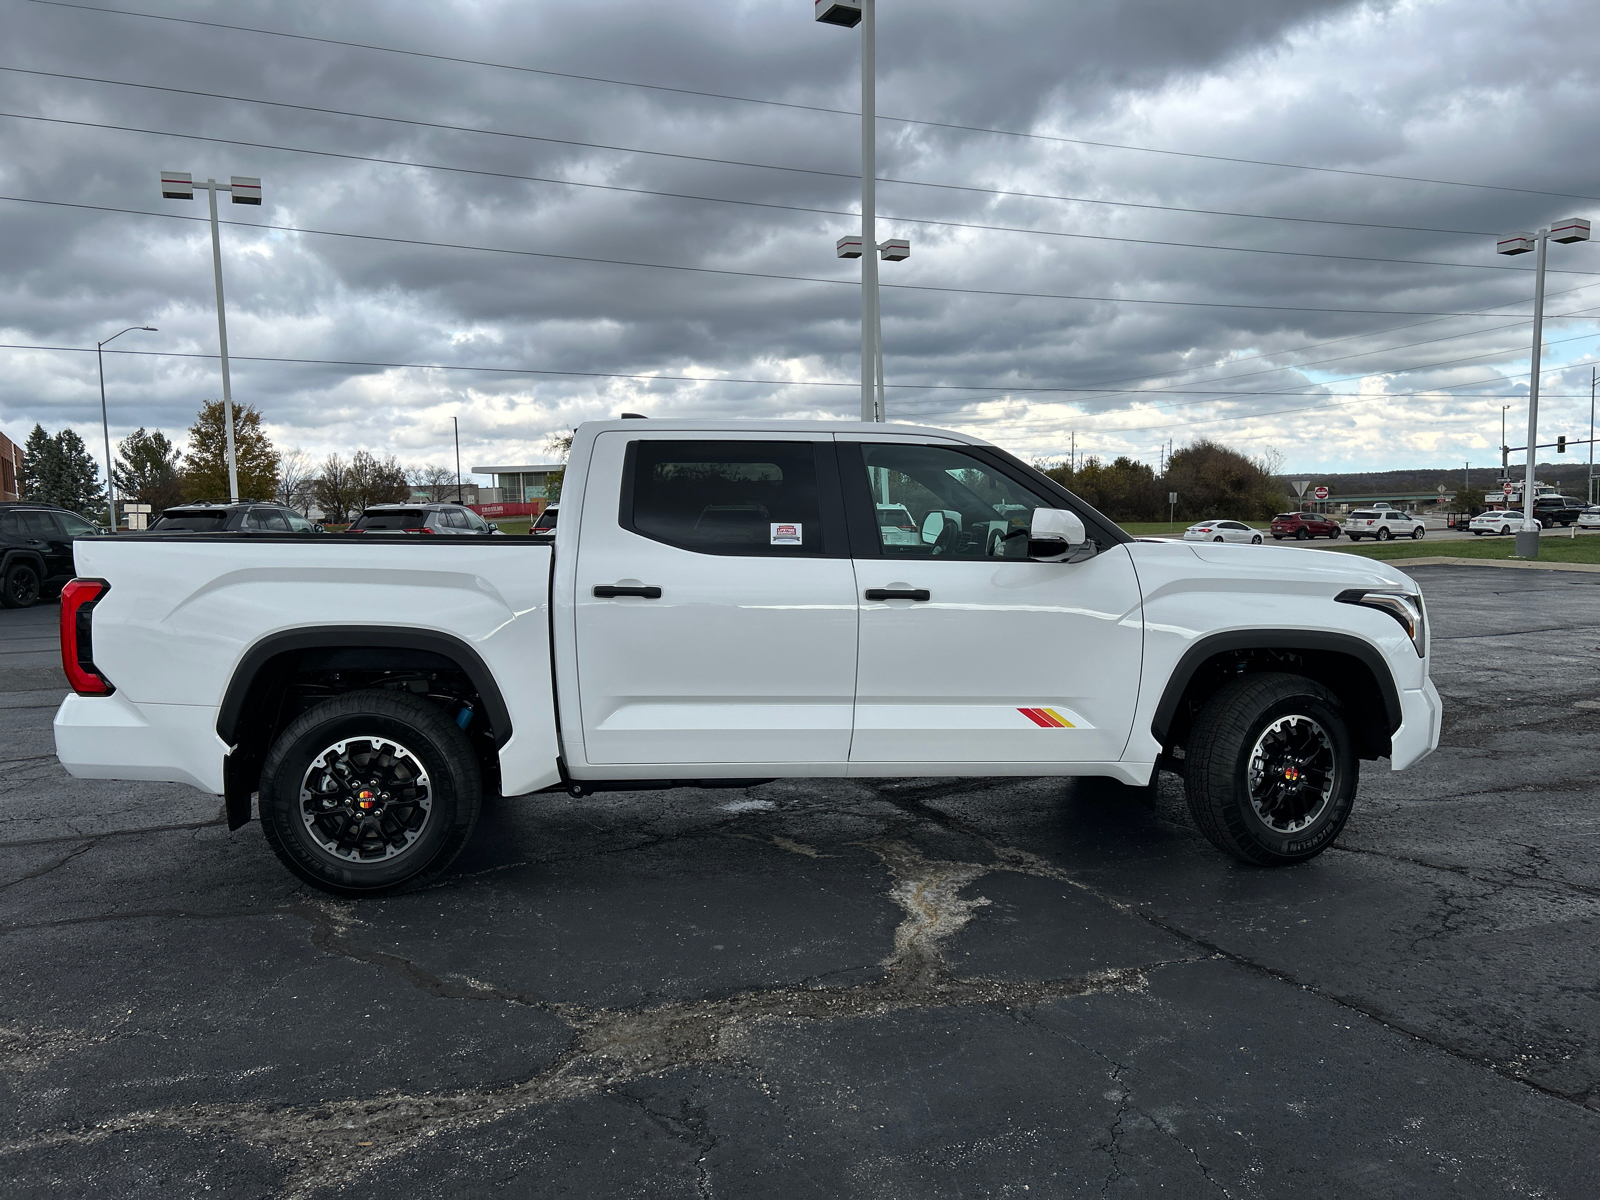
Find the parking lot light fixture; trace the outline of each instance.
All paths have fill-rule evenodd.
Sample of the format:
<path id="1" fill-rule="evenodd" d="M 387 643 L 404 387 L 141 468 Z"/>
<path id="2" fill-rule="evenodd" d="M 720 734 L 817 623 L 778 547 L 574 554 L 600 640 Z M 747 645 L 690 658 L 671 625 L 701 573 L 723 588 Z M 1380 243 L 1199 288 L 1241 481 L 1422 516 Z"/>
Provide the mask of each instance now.
<path id="1" fill-rule="evenodd" d="M 123 334 L 135 330 L 155 332 L 157 328 L 148 326 L 134 326 L 125 328 L 97 343 L 96 349 L 102 411 L 102 422 L 105 452 L 107 501 L 108 507 L 108 529 L 111 534 L 116 534 L 115 503 L 105 384 L 103 364 L 103 347 Z"/>
<path id="2" fill-rule="evenodd" d="M 1536 251 L 1535 281 L 1526 468 L 1523 496 L 1523 525 L 1517 535 L 1515 553 L 1518 558 L 1533 559 L 1539 556 L 1539 537 L 1541 526 L 1536 514 L 1535 474 L 1537 451 L 1537 428 L 1547 247 L 1551 240 L 1564 244 L 1590 240 L 1590 222 L 1583 218 L 1569 218 L 1533 233 L 1519 232 L 1504 235 L 1497 240 L 1497 253 L 1510 256 Z"/>
<path id="3" fill-rule="evenodd" d="M 208 192 L 223 395 L 226 449 L 231 503 L 239 502 L 228 345 L 227 340 L 219 229 L 216 195 L 220 191 L 230 192 L 232 203 L 258 206 L 262 203 L 260 178 L 231 176 L 230 183 L 225 185 L 208 178 L 203 184 L 194 182 L 190 173 L 163 170 L 160 177 L 163 198 L 191 200 L 196 187 Z"/>

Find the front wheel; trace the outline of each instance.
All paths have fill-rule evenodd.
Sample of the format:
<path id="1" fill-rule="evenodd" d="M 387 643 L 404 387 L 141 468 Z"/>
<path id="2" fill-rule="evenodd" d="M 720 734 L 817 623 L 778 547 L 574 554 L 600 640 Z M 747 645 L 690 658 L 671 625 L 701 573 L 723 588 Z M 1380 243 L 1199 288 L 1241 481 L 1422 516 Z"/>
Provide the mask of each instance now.
<path id="1" fill-rule="evenodd" d="M 26 608 L 37 602 L 41 594 L 41 580 L 38 572 L 30 563 L 16 562 L 6 570 L 0 581 L 0 607 L 11 608 Z"/>
<path id="2" fill-rule="evenodd" d="M 1202 710 L 1191 732 L 1185 766 L 1187 802 L 1198 827 L 1215 846 L 1239 859 L 1259 865 L 1286 865 L 1315 857 L 1335 840 L 1350 814 L 1358 782 L 1358 763 L 1339 701 L 1329 690 L 1304 677 L 1281 672 L 1237 677 L 1217 692 Z"/>
<path id="3" fill-rule="evenodd" d="M 1424 528 L 1419 526 L 1413 530 L 1411 536 L 1413 540 L 1421 540 L 1424 536 L 1425 531 Z"/>
<path id="4" fill-rule="evenodd" d="M 468 841 L 479 815 L 482 786 L 478 761 L 466 736 L 438 706 L 413 696 L 382 690 L 349 692 L 317 706 L 292 721 L 268 751 L 259 788 L 263 833 L 277 856 L 297 876 L 323 890 L 346 896 L 365 896 L 428 882 L 443 872 Z"/>
<path id="5" fill-rule="evenodd" d="M 1328 534 L 1329 540 L 1337 540 L 1340 535 L 1340 529 L 1336 527 Z"/>
<path id="6" fill-rule="evenodd" d="M 1263 537 L 1259 534 L 1254 534 L 1251 540 L 1251 543 L 1257 545 L 1263 544 Z"/>

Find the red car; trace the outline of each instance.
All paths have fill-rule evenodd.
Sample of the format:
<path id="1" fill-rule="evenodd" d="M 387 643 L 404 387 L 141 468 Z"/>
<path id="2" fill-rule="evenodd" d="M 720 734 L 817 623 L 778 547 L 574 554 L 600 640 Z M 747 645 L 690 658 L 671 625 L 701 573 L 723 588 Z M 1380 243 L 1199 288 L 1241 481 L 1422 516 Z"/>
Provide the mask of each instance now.
<path id="1" fill-rule="evenodd" d="M 1290 536 L 1302 541 L 1315 537 L 1326 537 L 1337 540 L 1341 533 L 1341 526 L 1330 517 L 1321 514 L 1300 511 L 1277 514 L 1271 522 L 1270 531 L 1276 541 Z"/>

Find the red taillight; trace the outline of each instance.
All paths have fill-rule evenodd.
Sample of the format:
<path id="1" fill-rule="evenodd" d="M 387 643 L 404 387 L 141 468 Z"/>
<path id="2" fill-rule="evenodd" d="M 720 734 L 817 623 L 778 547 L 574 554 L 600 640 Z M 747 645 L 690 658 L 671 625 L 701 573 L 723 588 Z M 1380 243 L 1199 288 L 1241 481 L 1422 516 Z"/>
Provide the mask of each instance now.
<path id="1" fill-rule="evenodd" d="M 62 590 L 60 598 L 60 643 L 64 671 L 73 690 L 82 695 L 110 695 L 115 688 L 94 666 L 92 652 L 92 609 L 109 590 L 109 584 L 105 580 L 89 579 L 73 579 Z"/>
<path id="2" fill-rule="evenodd" d="M 434 535 L 436 533 L 433 529 L 425 527 L 406 527 L 401 531 L 409 533 Z"/>

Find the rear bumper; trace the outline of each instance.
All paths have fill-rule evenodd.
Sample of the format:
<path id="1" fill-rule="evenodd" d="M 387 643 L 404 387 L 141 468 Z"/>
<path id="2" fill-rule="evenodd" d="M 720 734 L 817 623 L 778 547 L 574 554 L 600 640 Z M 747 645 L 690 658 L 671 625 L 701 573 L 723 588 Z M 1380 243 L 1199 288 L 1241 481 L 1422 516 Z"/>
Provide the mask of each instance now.
<path id="1" fill-rule="evenodd" d="M 212 706 L 158 704 L 136 705 L 119 692 L 108 696 L 67 696 L 57 713 L 53 724 L 57 757 L 71 775 L 82 778 L 121 779 L 184 783 L 217 795 L 223 792 L 223 761 L 228 749 L 215 730 L 218 710 Z"/>
<path id="2" fill-rule="evenodd" d="M 1391 737 L 1391 769 L 1398 771 L 1415 764 L 1436 749 L 1439 743 L 1442 721 L 1442 702 L 1431 679 L 1425 679 L 1422 688 L 1401 690 L 1402 724 Z"/>

